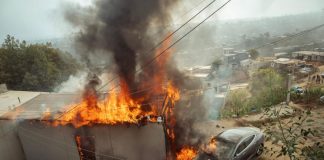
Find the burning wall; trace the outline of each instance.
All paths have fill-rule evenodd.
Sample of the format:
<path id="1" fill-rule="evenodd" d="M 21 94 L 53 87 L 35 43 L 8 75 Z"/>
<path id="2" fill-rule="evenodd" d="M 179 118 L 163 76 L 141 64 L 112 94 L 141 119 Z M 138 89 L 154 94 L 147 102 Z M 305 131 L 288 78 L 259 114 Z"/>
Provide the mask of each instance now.
<path id="1" fill-rule="evenodd" d="M 109 124 L 91 122 L 81 125 L 77 126 L 70 121 L 59 125 L 54 125 L 56 121 L 53 116 L 59 115 L 70 108 L 65 106 L 80 100 L 78 94 L 41 94 L 19 107 L 16 114 L 10 114 L 15 116 L 6 117 L 8 119 L 2 121 L 9 124 L 12 131 L 8 132 L 9 136 L 4 137 L 7 142 L 11 145 L 2 146 L 12 151 L 0 155 L 3 159 L 25 159 L 29 160 L 40 159 L 64 159 L 68 160 L 73 159 L 131 159 L 135 160 L 156 159 L 166 160 L 166 139 L 163 124 L 159 123 L 146 123 L 140 127 L 137 123 Z M 104 99 L 105 95 L 98 96 L 99 100 Z M 79 122 L 90 122 L 85 119 Z M 80 137 L 79 144 L 77 137 Z"/>
<path id="2" fill-rule="evenodd" d="M 166 159 L 166 155 L 165 138 L 162 125 L 157 123 L 153 124 L 149 124 L 140 128 L 135 125 L 116 125 L 112 126 L 102 125 L 87 126 L 77 129 L 71 126 L 65 126 L 53 127 L 36 121 L 32 122 L 25 121 L 19 124 L 18 131 L 19 135 L 27 160 L 40 160 L 42 159 L 55 160 L 59 159 L 64 160 L 76 160 L 97 159 L 122 160 L 126 159 L 133 160 L 152 160 L 150 159 L 162 160 Z M 77 137 L 79 137 L 80 143 L 78 146 Z"/>

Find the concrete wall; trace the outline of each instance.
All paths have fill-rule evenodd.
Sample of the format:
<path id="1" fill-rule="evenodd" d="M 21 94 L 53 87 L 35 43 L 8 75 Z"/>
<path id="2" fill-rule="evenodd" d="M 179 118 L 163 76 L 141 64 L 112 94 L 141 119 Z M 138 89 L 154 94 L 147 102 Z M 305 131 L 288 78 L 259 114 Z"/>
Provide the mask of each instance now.
<path id="1" fill-rule="evenodd" d="M 117 125 L 113 126 L 103 125 L 96 125 L 92 127 L 85 127 L 77 129 L 70 126 L 53 127 L 36 122 L 32 123 L 26 121 L 19 124 L 18 131 L 27 160 L 41 160 L 45 159 L 50 160 L 69 160 L 80 159 L 74 135 L 89 136 L 94 138 L 96 160 L 103 160 L 123 159 L 132 160 L 162 160 L 166 159 L 165 137 L 163 127 L 161 124 L 149 124 L 145 126 L 139 127 L 135 125 Z"/>
<path id="2" fill-rule="evenodd" d="M 21 160 L 25 159 L 24 153 L 21 145 L 20 140 L 18 136 L 16 125 L 17 124 L 16 121 L 10 120 L 0 120 L 0 160 Z"/>

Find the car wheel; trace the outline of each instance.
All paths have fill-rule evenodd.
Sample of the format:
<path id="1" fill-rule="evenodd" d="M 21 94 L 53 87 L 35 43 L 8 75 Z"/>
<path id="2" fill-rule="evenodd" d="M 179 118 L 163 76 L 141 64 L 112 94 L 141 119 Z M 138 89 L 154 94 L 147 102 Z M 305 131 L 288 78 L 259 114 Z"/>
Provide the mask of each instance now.
<path id="1" fill-rule="evenodd" d="M 260 144 L 258 148 L 256 154 L 257 152 L 258 157 L 259 156 L 263 153 L 264 149 L 264 145 L 262 144 Z"/>

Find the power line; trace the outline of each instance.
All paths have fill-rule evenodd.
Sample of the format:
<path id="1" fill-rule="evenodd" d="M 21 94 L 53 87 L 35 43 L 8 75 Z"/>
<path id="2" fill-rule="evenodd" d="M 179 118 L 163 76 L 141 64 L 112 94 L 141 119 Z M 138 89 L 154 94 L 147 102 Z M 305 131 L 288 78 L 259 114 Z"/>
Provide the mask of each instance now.
<path id="1" fill-rule="evenodd" d="M 258 49 L 263 48 L 269 45 L 274 45 L 280 42 L 288 40 L 296 37 L 301 36 L 305 34 L 314 30 L 316 30 L 322 27 L 324 27 L 324 24 L 322 24 L 317 26 L 316 26 L 312 28 L 301 32 L 290 36 L 276 41 L 271 42 L 255 48 L 253 49 Z M 158 56 L 163 54 L 166 51 L 171 48 L 175 45 L 194 30 L 200 25 L 210 18 L 213 14 L 214 14 L 219 10 L 225 6 L 225 5 L 231 1 L 231 0 L 228 1 L 228 2 L 223 5 L 220 9 L 216 10 L 216 12 L 214 12 L 203 21 L 196 26 L 183 36 L 175 42 L 165 50 L 158 55 Z M 81 150 L 86 150 L 84 151 L 92 152 L 92 151 L 81 148 Z M 155 60 L 152 60 L 153 61 L 146 64 L 149 65 Z M 211 88 L 206 88 L 202 90 L 213 89 Z M 107 155 L 103 155 L 103 156 L 112 157 L 112 156 Z M 78 147 L 71 146 L 71 147 L 76 148 Z M 47 137 L 45 137 L 45 138 L 46 138 L 53 140 Z M 33 132 L 31 131 L 27 130 L 30 132 Z M 112 158 L 117 158 L 115 157 L 114 157 Z M 27 131 L 26 128 L 25 130 Z M 62 142 L 61 144 L 63 144 Z M 34 134 L 35 136 L 35 133 Z"/>
<path id="2" fill-rule="evenodd" d="M 306 30 L 300 32 L 286 37 L 278 40 L 273 41 L 269 43 L 264 44 L 257 47 L 251 48 L 247 50 L 254 50 L 252 49 L 256 50 L 269 46 L 276 45 L 280 42 L 283 42 L 291 39 L 297 37 L 304 35 L 307 33 L 311 32 L 320 28 L 324 27 L 324 24 L 321 24 L 319 25 Z M 211 64 L 213 63 L 209 64 L 207 65 L 213 65 Z"/>
<path id="3" fill-rule="evenodd" d="M 310 29 L 305 30 L 299 33 L 297 33 L 293 35 L 286 37 L 282 39 L 278 40 L 262 45 L 258 47 L 252 48 L 253 49 L 260 49 L 265 47 L 269 45 L 274 45 L 280 42 L 288 40 L 296 37 L 301 36 L 307 33 L 318 29 L 324 26 L 324 24 L 323 24 L 316 26 Z M 187 35 L 190 34 L 191 31 L 189 31 L 189 32 L 179 39 L 165 50 L 159 54 L 161 55 L 166 51 L 171 48 L 182 39 Z M 147 90 L 150 90 L 148 89 L 145 89 L 131 93 L 132 94 L 133 94 Z M 194 28 L 193 29 L 193 30 L 199 26 L 200 24 Z M 205 21 L 201 22 L 201 24 L 204 23 L 204 22 Z M 227 4 L 229 2 L 228 0 Z M 208 16 L 207 19 L 209 18 Z M 154 61 L 153 59 L 152 61 Z M 154 87 L 153 85 L 152 87 Z"/>
<path id="4" fill-rule="evenodd" d="M 188 10 L 181 15 L 181 18 L 193 11 L 195 9 L 201 6 L 201 4 L 202 4 L 206 1 L 208 0 L 203 0 L 198 3 L 194 5 L 194 7 L 189 10 Z M 161 35 L 163 31 L 167 30 L 165 29 L 161 29 L 157 34 L 157 35 Z M 106 86 L 108 85 L 106 84 L 110 82 L 107 82 L 107 83 L 103 85 L 103 86 L 98 89 L 99 90 L 100 90 Z M 109 92 L 118 87 L 119 86 L 116 86 L 114 87 L 107 92 Z M 171 25 L 168 25 L 165 27 L 170 28 L 171 28 Z M 180 21 L 180 17 L 179 19 L 175 20 L 176 21 Z M 101 66 L 105 66 L 103 63 Z M 165 40 L 168 38 L 163 39 Z"/>
<path id="5" fill-rule="evenodd" d="M 188 32 L 181 37 L 181 38 L 176 41 L 166 49 L 159 54 L 153 58 L 148 62 L 141 67 L 140 70 L 136 71 L 135 70 L 135 74 L 142 70 L 144 68 L 150 65 L 158 58 L 168 50 L 171 48 L 188 35 L 198 27 L 210 18 L 220 10 L 228 4 L 231 0 L 229 0 L 225 3 L 219 8 L 202 21 Z M 163 43 L 187 24 L 193 19 L 206 9 L 217 0 L 214 0 L 211 2 L 201 10 L 192 17 L 177 29 L 164 39 L 152 48 L 147 54 L 154 50 Z M 106 86 L 110 83 L 118 78 L 117 76 L 113 78 L 104 85 L 97 90 L 100 90 Z M 68 111 L 59 116 L 57 119 L 61 118 L 65 113 L 70 113 L 68 112 L 72 111 L 78 107 L 78 105 Z M 116 86 L 113 88 L 117 88 L 119 86 Z"/>
<path id="6" fill-rule="evenodd" d="M 186 15 L 192 11 L 196 8 L 200 6 L 200 5 L 204 2 L 208 0 L 203 0 L 199 2 L 200 3 L 195 4 L 195 6 L 186 12 L 180 17 L 182 17 Z"/>
<path id="7" fill-rule="evenodd" d="M 180 16 L 181 18 L 177 18 L 175 21 L 180 23 L 180 19 L 183 19 L 183 17 L 190 13 L 191 12 L 195 9 L 199 7 L 200 7 L 200 5 L 206 1 L 208 0 L 203 0 L 198 3 L 194 5 L 194 7 L 189 10 L 188 10 L 183 14 Z M 160 29 L 162 30 L 158 32 L 159 34 L 158 35 L 162 33 L 162 32 L 166 30 L 167 29 Z M 170 28 L 172 28 L 170 27 L 174 25 L 168 24 L 170 25 L 166 25 L 165 27 Z"/>
<path id="8" fill-rule="evenodd" d="M 295 34 L 284 38 L 279 40 L 274 41 L 269 43 L 267 43 L 258 47 L 252 48 L 253 49 L 257 49 L 255 50 L 263 48 L 269 45 L 274 45 L 278 43 L 279 42 L 285 41 L 296 37 L 301 36 L 307 33 L 318 29 L 322 27 L 324 27 L 324 24 L 323 24 L 316 26 L 310 29 L 305 30 L 301 32 Z M 157 85 L 154 85 L 149 88 L 149 89 L 145 89 L 137 91 L 131 93 L 129 94 L 133 94 L 145 91 L 150 89 L 154 87 L 155 86 Z M 170 46 L 167 50 L 171 48 L 173 46 Z M 113 89 L 117 87 L 119 86 L 115 86 Z M 161 54 L 163 54 L 162 52 Z"/>
<path id="9" fill-rule="evenodd" d="M 324 27 L 324 24 L 323 24 L 316 26 L 310 29 L 308 29 L 298 33 L 292 35 L 281 39 L 279 40 L 274 41 L 260 46 L 255 48 L 252 48 L 256 50 L 257 50 L 265 47 L 269 45 L 275 45 L 280 42 L 291 39 L 297 37 L 301 36 L 307 33 L 318 29 L 322 27 Z"/>
<path id="10" fill-rule="evenodd" d="M 191 29 L 185 34 L 177 40 L 167 48 L 161 52 L 148 62 L 145 65 L 144 63 L 144 67 L 140 67 L 142 68 L 134 73 L 136 73 L 140 72 L 144 68 L 150 65 L 158 58 L 167 51 L 178 43 L 188 35 L 196 29 L 210 18 L 220 10 L 225 7 L 228 3 L 232 1 L 233 0 L 229 0 L 220 7 L 208 16 L 202 21 L 196 25 L 196 26 Z"/>
<path id="11" fill-rule="evenodd" d="M 200 14 L 215 2 L 217 1 L 215 0 L 213 0 L 202 9 L 193 16 L 188 20 L 184 23 L 178 28 L 157 44 L 147 52 L 145 53 L 146 55 L 152 52 L 158 47 L 171 37 L 180 30 L 186 25 Z M 118 76 L 116 76 L 110 80 L 105 84 L 98 89 L 99 90 L 103 89 L 105 87 L 110 83 L 118 78 Z M 153 60 L 157 59 L 154 56 Z"/>

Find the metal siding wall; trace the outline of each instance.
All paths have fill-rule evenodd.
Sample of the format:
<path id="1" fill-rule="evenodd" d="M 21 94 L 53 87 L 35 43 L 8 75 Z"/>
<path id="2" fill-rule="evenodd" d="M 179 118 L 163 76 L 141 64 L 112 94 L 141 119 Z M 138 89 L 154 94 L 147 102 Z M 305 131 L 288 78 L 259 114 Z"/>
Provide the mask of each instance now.
<path id="1" fill-rule="evenodd" d="M 24 153 L 18 136 L 16 128 L 16 122 L 11 120 L 1 120 L 0 123 L 0 160 L 21 160 L 25 159 Z"/>
<path id="2" fill-rule="evenodd" d="M 166 160 L 165 136 L 162 124 L 149 124 L 141 127 L 134 125 L 117 125 L 113 126 L 103 125 L 98 125 L 91 127 L 84 127 L 81 129 L 86 131 L 87 136 L 95 136 L 95 147 L 97 160 L 111 160 L 116 159 L 139 160 Z M 74 137 L 77 132 L 77 130 L 69 126 L 53 127 L 35 122 L 33 124 L 26 122 L 22 122 L 19 126 L 19 135 L 22 141 L 23 147 L 26 153 L 26 160 L 40 160 L 44 159 L 51 160 L 70 160 L 79 159 L 78 151 L 77 150 Z"/>
<path id="3" fill-rule="evenodd" d="M 74 130 L 72 127 L 51 127 L 37 122 L 31 123 L 26 121 L 19 124 L 18 129 L 19 136 L 21 140 L 25 153 L 27 160 L 69 160 L 80 160 L 73 134 Z"/>
<path id="4" fill-rule="evenodd" d="M 133 160 L 166 160 L 165 141 L 165 137 L 163 128 L 162 124 L 148 124 L 148 125 L 140 127 L 134 125 L 128 126 L 124 125 L 112 126 L 97 126 L 91 129 L 91 133 L 97 138 L 95 140 L 96 144 L 96 152 L 111 155 L 113 155 L 122 159 Z"/>

